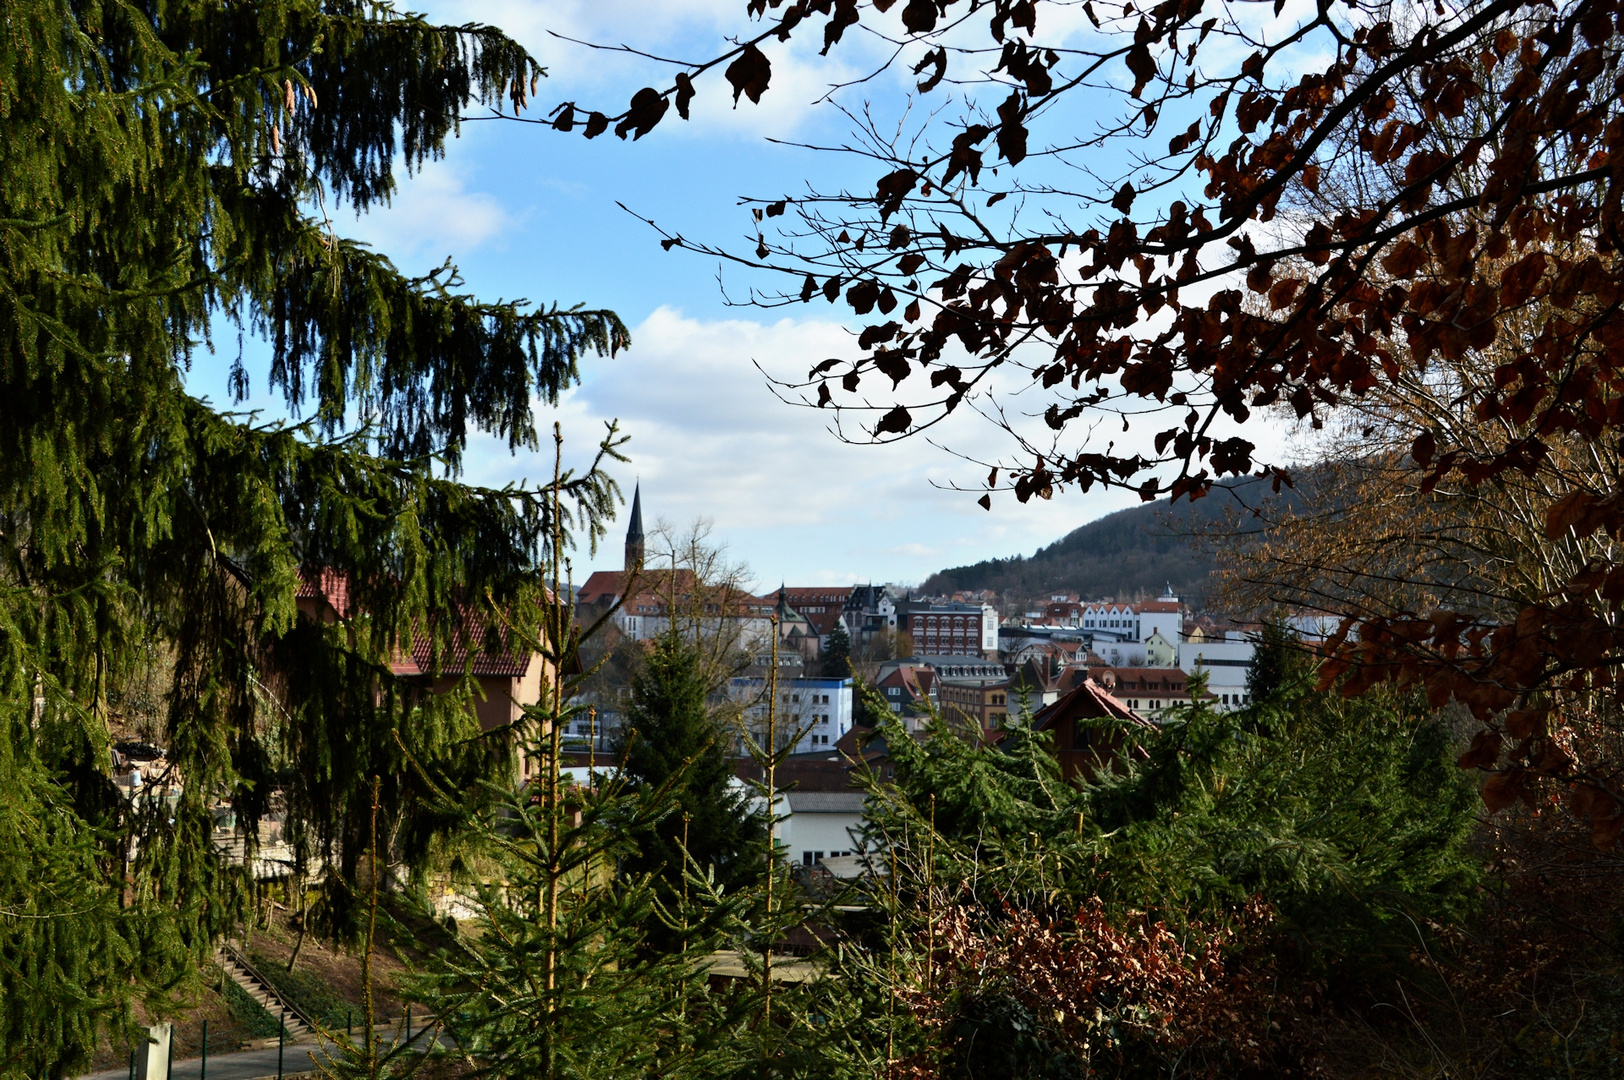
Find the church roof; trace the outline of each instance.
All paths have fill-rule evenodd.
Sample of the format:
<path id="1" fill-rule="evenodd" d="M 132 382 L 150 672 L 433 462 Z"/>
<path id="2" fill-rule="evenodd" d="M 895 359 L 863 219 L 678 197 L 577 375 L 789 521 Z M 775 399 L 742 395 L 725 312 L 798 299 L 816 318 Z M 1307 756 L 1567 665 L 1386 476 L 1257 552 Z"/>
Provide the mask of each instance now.
<path id="1" fill-rule="evenodd" d="M 800 616 L 808 621 L 820 636 L 829 634 L 840 621 L 854 591 L 852 587 L 824 587 L 785 587 L 780 590 L 787 598 L 790 605 Z"/>
<path id="2" fill-rule="evenodd" d="M 630 515 L 626 539 L 628 543 L 643 541 L 645 537 L 640 502 L 640 481 L 634 488 L 634 497 Z"/>
<path id="3" fill-rule="evenodd" d="M 790 605 L 786 588 L 782 585 L 778 591 L 776 612 L 781 630 L 786 630 L 791 627 L 804 626 L 809 630 L 816 632 L 809 619 L 799 613 Z"/>
<path id="4" fill-rule="evenodd" d="M 680 603 L 699 603 L 708 614 L 724 614 L 732 617 L 765 616 L 771 612 L 772 600 L 725 586 L 705 586 L 689 569 L 680 568 L 674 572 L 669 569 L 643 569 L 635 575 L 635 595 L 624 596 L 627 583 L 633 576 L 627 571 L 595 571 L 578 590 L 577 602 L 584 607 L 609 604 L 624 599 L 622 610 L 628 614 L 665 614 L 673 596 Z"/>

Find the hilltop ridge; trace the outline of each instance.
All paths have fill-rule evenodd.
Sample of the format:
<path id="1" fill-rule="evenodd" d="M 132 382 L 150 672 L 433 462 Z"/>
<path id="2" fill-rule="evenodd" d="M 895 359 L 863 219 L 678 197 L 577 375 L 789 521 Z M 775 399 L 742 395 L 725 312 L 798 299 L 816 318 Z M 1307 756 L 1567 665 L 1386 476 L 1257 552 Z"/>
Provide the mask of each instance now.
<path id="1" fill-rule="evenodd" d="M 1205 604 L 1215 563 L 1210 539 L 1198 543 L 1199 534 L 1212 532 L 1233 520 L 1235 528 L 1245 529 L 1246 508 L 1266 499 L 1300 500 L 1289 488 L 1275 497 L 1267 482 L 1252 476 L 1222 481 L 1206 498 L 1172 504 L 1166 498 L 1110 513 L 1081 526 L 1029 556 L 1017 555 L 939 570 L 924 581 L 920 590 L 927 594 L 991 588 L 1004 600 L 1028 600 L 1056 593 L 1075 593 L 1085 598 L 1133 599 L 1156 596 L 1170 584 L 1177 595 L 1198 608 Z"/>

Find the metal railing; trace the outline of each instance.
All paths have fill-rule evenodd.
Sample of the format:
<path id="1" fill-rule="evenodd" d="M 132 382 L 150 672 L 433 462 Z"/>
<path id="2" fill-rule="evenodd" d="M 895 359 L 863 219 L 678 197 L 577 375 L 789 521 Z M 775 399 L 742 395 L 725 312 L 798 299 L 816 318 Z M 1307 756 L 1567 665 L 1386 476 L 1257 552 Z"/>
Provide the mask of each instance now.
<path id="1" fill-rule="evenodd" d="M 287 999 L 283 992 L 279 990 L 276 984 L 261 973 L 238 948 L 228 943 L 223 942 L 220 947 L 221 953 L 238 965 L 264 989 L 270 996 L 274 997 L 284 1013 L 292 1016 L 313 1032 L 321 1030 L 321 1025 L 311 1016 L 306 1014 Z M 278 1020 L 279 1026 L 285 1029 L 285 1017 L 279 1015 Z"/>

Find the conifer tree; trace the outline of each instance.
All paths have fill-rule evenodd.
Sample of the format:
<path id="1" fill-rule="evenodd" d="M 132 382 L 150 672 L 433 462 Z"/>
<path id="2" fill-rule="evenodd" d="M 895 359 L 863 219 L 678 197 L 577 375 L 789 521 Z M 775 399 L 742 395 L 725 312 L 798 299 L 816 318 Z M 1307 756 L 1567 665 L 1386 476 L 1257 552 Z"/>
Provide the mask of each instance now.
<path id="1" fill-rule="evenodd" d="M 660 783 L 639 783 L 627 772 L 624 752 L 574 773 L 564 767 L 563 732 L 589 708 L 581 695 L 594 673 L 582 660 L 583 647 L 608 621 L 578 627 L 566 588 L 548 599 L 539 631 L 529 642 L 546 656 L 549 676 L 541 702 L 527 709 L 522 734 L 530 774 L 519 779 L 485 778 L 469 867 L 456 883 L 472 916 L 461 920 L 413 981 L 413 996 L 446 1027 L 455 1042 L 445 1052 L 475 1066 L 479 1076 L 552 1080 L 646 1076 L 717 1077 L 738 1054 L 732 1033 L 748 1015 L 750 996 L 717 996 L 708 990 L 705 960 L 748 913 L 748 895 L 727 895 L 678 847 L 668 879 L 682 879 L 680 888 L 660 890 L 653 875 L 634 866 L 657 824 L 677 811 L 683 773 L 677 771 Z M 410 1056 L 340 1038 L 344 1053 L 332 1077 L 393 1075 L 382 1070 L 411 1066 Z M 470 803 L 452 773 L 424 776 L 449 813 Z M 561 540 L 550 553 L 549 580 L 568 580 Z M 674 656 L 657 648 L 655 664 L 694 664 L 691 648 Z"/>
<path id="2" fill-rule="evenodd" d="M 1254 704 L 1271 700 L 1281 693 L 1302 692 L 1301 684 L 1313 674 L 1313 665 L 1287 627 L 1278 621 L 1268 621 L 1257 647 L 1252 664 L 1247 672 L 1246 701 Z"/>
<path id="3" fill-rule="evenodd" d="M 495 434 L 516 451 L 536 446 L 532 401 L 551 402 L 577 378 L 580 358 L 625 347 L 627 331 L 611 312 L 480 300 L 465 293 L 453 266 L 413 278 L 367 247 L 338 238 L 310 208 L 364 210 L 390 197 L 398 171 L 439 155 L 471 102 L 525 104 L 543 71 L 521 47 L 488 26 L 440 27 L 369 0 L 292 0 L 277 4 L 36 1 L 8 7 L 0 37 L 0 708 L 0 793 L 36 829 L 5 832 L 3 866 L 38 857 L 48 872 L 7 875 L 0 925 L 0 964 L 0 1075 L 58 1076 L 82 1063 L 96 1026 L 175 980 L 229 923 L 234 885 L 211 849 L 212 803 L 229 798 L 250 838 L 272 792 L 283 789 L 300 861 L 334 868 L 322 913 L 336 934 L 357 929 L 351 880 L 366 850 L 376 774 L 386 859 L 417 863 L 456 820 L 425 811 L 407 753 L 467 778 L 506 754 L 507 733 L 481 735 L 470 714 L 471 679 L 436 697 L 397 677 L 389 662 L 413 641 L 429 646 L 436 669 L 471 614 L 535 622 L 539 550 L 559 524 L 548 501 L 531 488 L 480 489 L 456 479 L 469 429 Z M 175 658 L 162 732 L 180 801 L 162 812 L 121 799 L 108 779 L 109 688 L 141 639 L 157 636 Z M 191 365 L 218 363 L 211 344 L 219 331 L 261 336 L 270 346 L 264 381 L 303 421 L 281 425 L 226 411 L 186 391 Z M 618 491 L 596 470 L 565 484 L 576 536 L 593 540 Z M 346 618 L 326 626 L 296 616 L 299 584 L 324 571 L 347 585 Z M 239 355 L 229 381 L 245 397 L 254 374 Z"/>
<path id="4" fill-rule="evenodd" d="M 711 708 L 698 648 L 673 627 L 656 638 L 650 655 L 634 678 L 615 753 L 624 756 L 627 777 L 651 791 L 670 784 L 675 795 L 672 813 L 642 829 L 635 838 L 638 852 L 629 858 L 627 868 L 655 874 L 668 902 L 679 889 L 687 867 L 684 851 L 702 871 L 713 871 L 719 883 L 731 889 L 748 885 L 761 876 L 761 862 L 754 856 L 765 837 L 763 822 L 751 811 L 744 790 L 734 782 L 732 735 Z"/>
<path id="5" fill-rule="evenodd" d="M 1436 988 L 1416 957 L 1418 943 L 1437 949 L 1432 931 L 1468 911 L 1479 870 L 1466 841 L 1474 819 L 1472 792 L 1450 769 L 1445 732 L 1417 694 L 1375 693 L 1354 701 L 1314 689 L 1310 665 L 1299 662 L 1271 696 L 1251 710 L 1216 714 L 1197 697 L 1141 736 L 1113 773 L 1065 779 L 1047 733 L 1016 717 L 998 742 L 971 740 L 934 718 L 920 742 L 887 717 L 876 730 L 887 746 L 892 783 L 869 773 L 865 844 L 873 870 L 859 885 L 878 924 L 856 929 L 836 968 L 862 1015 L 841 1032 L 856 1053 L 884 1041 L 894 1075 L 1086 1075 L 1074 1051 L 1092 1046 L 1094 1069 L 1110 1061 L 1112 1076 L 1235 1075 L 1277 1034 L 1267 1013 L 1327 977 L 1340 986 L 1391 989 L 1394 977 Z"/>
<path id="6" fill-rule="evenodd" d="M 837 678 L 846 678 L 851 676 L 850 654 L 850 639 L 843 623 L 837 621 L 830 633 L 823 651 L 823 673 L 826 677 Z"/>

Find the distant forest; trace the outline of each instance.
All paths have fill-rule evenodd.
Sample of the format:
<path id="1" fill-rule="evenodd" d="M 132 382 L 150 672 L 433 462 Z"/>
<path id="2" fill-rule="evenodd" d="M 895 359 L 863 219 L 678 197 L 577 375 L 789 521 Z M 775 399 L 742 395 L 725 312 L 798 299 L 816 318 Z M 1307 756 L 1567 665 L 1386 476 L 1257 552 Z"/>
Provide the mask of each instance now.
<path id="1" fill-rule="evenodd" d="M 1160 595 L 1169 584 L 1182 599 L 1198 608 L 1204 606 L 1215 565 L 1214 547 L 1226 532 L 1245 528 L 1246 507 L 1274 497 L 1264 481 L 1248 477 L 1228 481 L 1194 504 L 1181 499 L 1175 506 L 1165 499 L 1118 511 L 1080 527 L 1028 557 L 1019 555 L 941 570 L 927 578 L 920 587 L 927 596 L 962 590 L 993 589 L 1003 601 L 1028 601 L 1059 593 L 1075 593 L 1086 599 L 1136 600 Z M 1279 496 L 1296 501 L 1288 491 Z"/>

